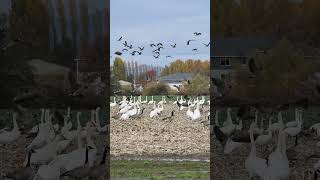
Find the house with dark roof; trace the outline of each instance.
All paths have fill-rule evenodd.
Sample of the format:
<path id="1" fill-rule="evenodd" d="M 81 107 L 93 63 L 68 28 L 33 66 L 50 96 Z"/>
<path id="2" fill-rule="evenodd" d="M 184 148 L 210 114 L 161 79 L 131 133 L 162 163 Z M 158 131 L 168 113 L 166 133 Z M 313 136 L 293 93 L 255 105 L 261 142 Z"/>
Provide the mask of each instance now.
<path id="1" fill-rule="evenodd" d="M 216 78 L 221 78 L 223 75 L 231 73 L 236 67 L 241 66 L 247 66 L 248 61 L 254 56 L 258 53 L 264 53 L 275 46 L 281 39 L 274 36 L 269 37 L 223 37 L 212 39 L 213 45 L 211 49 L 210 61 L 212 69 L 212 76 Z M 306 44 L 297 42 L 291 42 L 295 50 L 299 52 L 302 56 L 303 55 L 305 60 L 318 60 L 320 56 L 320 48 L 312 47 Z"/>
<path id="2" fill-rule="evenodd" d="M 269 49 L 277 42 L 277 38 L 251 37 L 222 37 L 218 38 L 212 39 L 213 45 L 211 48 L 210 57 L 212 65 L 212 69 L 213 77 L 218 78 L 233 71 L 236 66 L 242 65 L 246 65 L 250 57 L 257 53 L 262 53 Z"/>
<path id="3" fill-rule="evenodd" d="M 175 86 L 181 87 L 186 81 L 191 80 L 193 73 L 174 73 L 176 74 L 172 74 L 165 76 L 160 77 L 156 80 L 159 82 L 165 83 L 166 84 L 172 89 L 177 90 L 177 88 Z"/>

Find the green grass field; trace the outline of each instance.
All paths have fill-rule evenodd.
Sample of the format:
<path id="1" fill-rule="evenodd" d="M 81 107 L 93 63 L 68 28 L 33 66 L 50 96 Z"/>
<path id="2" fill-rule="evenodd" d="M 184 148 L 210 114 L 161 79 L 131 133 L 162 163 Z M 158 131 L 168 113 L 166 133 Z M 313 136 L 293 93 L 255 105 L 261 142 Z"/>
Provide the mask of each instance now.
<path id="1" fill-rule="evenodd" d="M 198 179 L 202 180 L 209 179 L 209 174 L 210 166 L 209 162 L 192 162 L 188 161 L 184 162 L 160 161 L 133 160 L 112 160 L 111 163 L 111 179 L 129 179 L 133 180 L 148 179 L 152 180 L 175 179 Z"/>

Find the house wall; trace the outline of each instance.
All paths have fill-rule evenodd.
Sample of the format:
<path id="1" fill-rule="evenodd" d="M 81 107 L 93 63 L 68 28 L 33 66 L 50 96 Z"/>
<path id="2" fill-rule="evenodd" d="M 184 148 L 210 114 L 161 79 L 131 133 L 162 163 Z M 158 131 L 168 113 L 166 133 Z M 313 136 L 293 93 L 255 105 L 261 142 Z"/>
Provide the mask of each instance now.
<path id="1" fill-rule="evenodd" d="M 176 83 L 167 83 L 168 86 L 173 90 L 178 91 L 176 87 L 174 87 L 175 85 L 178 86 L 182 86 L 182 83 L 180 82 Z"/>
<path id="2" fill-rule="evenodd" d="M 219 70 L 221 69 L 218 69 L 214 70 L 210 73 L 212 73 L 211 76 L 218 79 L 221 79 L 221 75 L 225 75 L 233 72 L 233 70 L 231 69 Z"/>
<path id="3" fill-rule="evenodd" d="M 62 88 L 68 88 L 70 85 L 68 79 L 68 75 L 66 72 L 65 74 L 47 75 L 42 75 L 34 74 L 34 76 L 33 77 L 35 82 L 40 85 L 45 85 L 57 87 Z"/>
<path id="4" fill-rule="evenodd" d="M 239 65 L 246 64 L 247 62 L 247 58 L 245 57 L 240 57 L 236 56 L 236 57 L 221 56 L 217 57 L 218 56 L 212 56 L 211 59 L 210 63 L 213 63 L 213 69 L 224 70 L 228 70 L 232 69 L 237 66 Z M 231 65 L 221 65 L 221 60 L 229 60 L 230 64 Z"/>
<path id="5" fill-rule="evenodd" d="M 211 63 L 213 63 L 213 70 L 210 72 L 212 73 L 211 75 L 212 77 L 221 79 L 221 75 L 223 75 L 231 73 L 237 67 L 242 65 L 246 65 L 248 60 L 247 61 L 247 57 L 233 56 L 234 57 L 222 56 L 215 56 L 211 57 Z M 228 59 L 230 64 L 228 65 L 222 65 L 220 64 L 221 60 L 226 60 Z"/>

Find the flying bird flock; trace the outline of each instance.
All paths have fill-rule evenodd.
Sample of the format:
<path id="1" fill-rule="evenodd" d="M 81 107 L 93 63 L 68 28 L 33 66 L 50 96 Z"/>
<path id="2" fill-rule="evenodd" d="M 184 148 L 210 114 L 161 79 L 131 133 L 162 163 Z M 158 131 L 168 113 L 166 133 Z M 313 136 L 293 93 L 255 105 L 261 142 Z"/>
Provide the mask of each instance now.
<path id="1" fill-rule="evenodd" d="M 120 56 L 124 54 L 124 53 L 128 53 L 133 56 L 138 55 L 142 55 L 145 48 L 144 46 L 142 47 L 132 45 L 134 44 L 129 44 L 128 41 L 124 40 L 123 36 L 121 36 L 117 41 L 123 44 L 123 49 L 118 51 L 114 52 L 114 54 Z M 159 42 L 157 43 L 152 43 L 146 46 L 150 46 L 152 55 L 153 55 L 154 59 L 159 59 L 160 55 L 161 57 L 161 52 L 163 49 L 170 48 L 174 49 L 177 47 L 177 43 L 176 43 L 165 45 L 163 43 Z M 186 45 L 191 47 L 192 43 L 199 41 L 195 39 L 189 39 L 191 40 L 187 40 Z M 202 34 L 203 33 L 197 32 L 193 32 L 194 36 L 201 36 Z M 202 44 L 206 47 L 209 47 L 211 43 L 210 42 L 208 43 L 200 43 Z M 196 48 L 192 48 L 191 50 L 192 52 L 196 52 L 199 50 Z M 168 58 L 172 58 L 172 56 L 170 55 L 165 55 L 166 59 Z"/>

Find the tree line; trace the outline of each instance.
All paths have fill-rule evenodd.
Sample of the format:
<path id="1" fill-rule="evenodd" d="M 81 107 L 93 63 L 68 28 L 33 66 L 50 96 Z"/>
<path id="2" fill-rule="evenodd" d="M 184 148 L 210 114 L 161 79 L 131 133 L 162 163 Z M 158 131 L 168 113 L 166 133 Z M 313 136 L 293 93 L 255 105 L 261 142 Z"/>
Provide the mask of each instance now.
<path id="1" fill-rule="evenodd" d="M 209 75 L 210 67 L 210 62 L 208 61 L 194 60 L 190 59 L 186 61 L 183 61 L 178 59 L 178 60 L 175 61 L 171 63 L 162 70 L 161 75 L 162 76 L 164 76 L 176 73 L 199 73 L 205 75 Z"/>
<path id="2" fill-rule="evenodd" d="M 116 57 L 113 63 L 112 68 L 112 73 L 116 79 L 121 80 L 125 80 L 131 82 L 134 80 L 138 83 L 143 83 L 147 81 L 155 80 L 160 73 L 162 69 L 162 67 L 142 64 L 138 64 L 138 62 L 136 61 L 125 61 L 119 57 Z"/>
<path id="3" fill-rule="evenodd" d="M 51 59 L 58 63 L 63 64 L 70 67 L 74 65 L 73 59 L 76 57 L 81 57 L 90 59 L 94 61 L 103 60 L 107 55 L 109 47 L 109 43 L 105 43 L 109 34 L 108 29 L 102 27 L 109 25 L 109 13 L 106 8 L 103 10 L 97 10 L 93 13 L 89 14 L 88 0 L 79 0 L 78 4 L 76 0 L 12 0 L 10 10 L 8 14 L 1 14 L 0 23 L 0 27 L 7 30 L 0 33 L 0 45 L 12 41 L 19 40 L 4 51 L 0 51 L 0 55 L 9 60 L 17 60 L 34 58 Z M 90 29 L 95 33 L 90 34 Z"/>
<path id="4" fill-rule="evenodd" d="M 260 1 L 252 0 L 214 0 L 212 4 L 211 17 L 211 35 L 216 36 L 270 36 L 268 35 L 286 36 L 291 40 L 307 42 L 311 45 L 316 46 L 320 46 L 320 38 L 318 35 L 320 32 L 320 27 L 318 19 L 320 18 L 320 1 L 316 0 L 258 0 Z"/>

